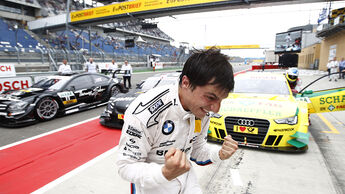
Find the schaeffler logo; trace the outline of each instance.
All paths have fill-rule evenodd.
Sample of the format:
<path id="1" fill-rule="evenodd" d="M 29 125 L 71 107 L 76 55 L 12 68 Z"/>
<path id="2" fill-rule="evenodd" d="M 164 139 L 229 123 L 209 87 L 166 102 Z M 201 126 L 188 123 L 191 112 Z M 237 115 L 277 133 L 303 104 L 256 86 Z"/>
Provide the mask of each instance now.
<path id="1" fill-rule="evenodd" d="M 332 105 L 331 105 L 327 108 L 331 111 L 332 111 L 336 108 Z"/>

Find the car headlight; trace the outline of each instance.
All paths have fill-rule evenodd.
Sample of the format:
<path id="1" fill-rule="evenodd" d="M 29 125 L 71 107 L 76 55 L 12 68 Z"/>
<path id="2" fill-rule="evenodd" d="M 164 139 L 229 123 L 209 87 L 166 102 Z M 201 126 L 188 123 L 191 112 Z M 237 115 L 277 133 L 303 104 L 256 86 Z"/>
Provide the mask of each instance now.
<path id="1" fill-rule="evenodd" d="M 15 103 L 14 103 L 9 106 L 9 110 L 12 111 L 18 111 L 22 110 L 26 108 L 28 104 L 28 102 L 24 101 L 20 101 Z"/>
<path id="2" fill-rule="evenodd" d="M 110 98 L 109 101 L 110 102 L 112 102 L 116 100 L 117 96 L 114 96 Z"/>
<path id="3" fill-rule="evenodd" d="M 298 116 L 295 115 L 295 116 L 285 118 L 279 119 L 275 119 L 274 121 L 278 124 L 286 124 L 293 125 L 297 124 L 298 120 Z"/>

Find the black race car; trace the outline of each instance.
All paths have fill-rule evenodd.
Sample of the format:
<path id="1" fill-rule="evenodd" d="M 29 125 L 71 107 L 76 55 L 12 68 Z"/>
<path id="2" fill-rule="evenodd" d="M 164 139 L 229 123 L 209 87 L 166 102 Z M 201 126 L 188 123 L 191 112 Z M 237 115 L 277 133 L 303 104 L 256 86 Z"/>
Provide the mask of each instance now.
<path id="1" fill-rule="evenodd" d="M 54 75 L 44 77 L 29 88 L 20 90 L 13 90 L 0 92 L 0 125 L 11 127 L 24 126 L 33 122 L 41 120 L 50 120 L 54 118 L 58 115 L 62 115 L 103 105 L 108 101 L 110 97 L 118 93 L 126 91 L 120 79 L 107 77 L 109 76 L 93 73 L 83 73 L 68 76 Z"/>
<path id="2" fill-rule="evenodd" d="M 125 111 L 131 102 L 137 97 L 141 94 L 155 87 L 165 85 L 173 84 L 177 84 L 180 73 L 178 72 L 172 72 L 174 73 L 169 73 L 157 74 L 154 76 L 148 78 L 137 85 L 136 89 L 132 90 L 125 94 L 120 93 L 111 97 L 105 110 L 100 117 L 100 124 L 108 127 L 113 128 L 121 129 L 124 122 L 123 120 Z"/>

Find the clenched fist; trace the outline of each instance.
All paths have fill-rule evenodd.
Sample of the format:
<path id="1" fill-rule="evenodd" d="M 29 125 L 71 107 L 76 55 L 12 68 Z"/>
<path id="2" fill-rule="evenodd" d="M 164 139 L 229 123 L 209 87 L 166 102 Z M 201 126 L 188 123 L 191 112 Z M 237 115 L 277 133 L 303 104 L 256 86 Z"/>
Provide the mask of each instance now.
<path id="1" fill-rule="evenodd" d="M 221 160 L 223 160 L 227 159 L 231 156 L 232 156 L 234 152 L 238 149 L 238 143 L 232 139 L 230 135 L 229 135 L 225 137 L 224 140 L 222 147 L 219 152 L 219 156 Z"/>
<path id="2" fill-rule="evenodd" d="M 162 172 L 163 174 L 169 181 L 181 175 L 190 170 L 191 166 L 190 161 L 186 158 L 186 154 L 180 150 L 175 148 L 170 148 L 166 154 L 165 155 L 165 164 L 162 169 Z"/>

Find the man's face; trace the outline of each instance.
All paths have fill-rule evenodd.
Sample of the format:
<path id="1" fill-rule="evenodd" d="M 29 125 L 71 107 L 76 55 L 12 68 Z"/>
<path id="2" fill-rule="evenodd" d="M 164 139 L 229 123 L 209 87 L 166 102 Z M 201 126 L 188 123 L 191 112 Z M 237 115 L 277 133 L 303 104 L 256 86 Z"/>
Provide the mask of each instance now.
<path id="1" fill-rule="evenodd" d="M 190 111 L 198 118 L 203 118 L 206 114 L 206 113 L 210 111 L 214 112 L 218 112 L 220 108 L 221 101 L 227 97 L 229 93 L 218 88 L 214 85 L 210 85 L 210 84 L 203 86 L 196 86 L 193 91 L 191 87 L 190 88 L 189 80 L 185 75 L 182 79 L 182 83 L 181 87 L 182 89 L 180 94 L 179 94 L 183 108 Z"/>

